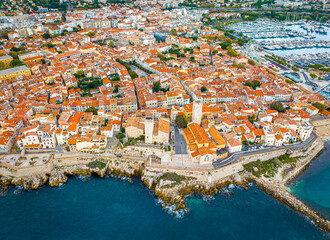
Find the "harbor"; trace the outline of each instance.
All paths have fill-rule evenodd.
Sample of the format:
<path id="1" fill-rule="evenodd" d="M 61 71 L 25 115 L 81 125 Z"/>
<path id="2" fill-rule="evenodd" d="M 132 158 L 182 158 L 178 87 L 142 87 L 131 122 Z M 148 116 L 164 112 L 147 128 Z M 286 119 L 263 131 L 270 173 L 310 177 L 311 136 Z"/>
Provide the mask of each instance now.
<path id="1" fill-rule="evenodd" d="M 321 94 L 328 102 L 330 99 L 330 83 L 329 85 L 321 89 L 318 93 Z"/>
<path id="2" fill-rule="evenodd" d="M 321 54 L 330 52 L 330 27 L 328 23 L 309 22 L 305 20 L 302 20 L 294 22 L 284 21 L 280 22 L 267 19 L 262 19 L 252 22 L 241 22 L 230 25 L 230 29 L 247 36 L 256 42 L 258 46 L 272 53 L 282 57 L 286 57 L 289 55 L 304 54 L 306 53 Z"/>
<path id="3" fill-rule="evenodd" d="M 286 21 L 275 21 L 267 19 L 261 19 L 256 21 L 250 22 L 241 22 L 230 25 L 230 28 L 247 36 L 258 41 L 264 42 L 267 41 L 274 40 L 274 38 L 279 38 L 275 40 L 284 40 L 280 38 L 295 38 L 301 40 L 305 39 L 322 40 L 327 40 L 327 35 L 330 34 L 330 29 L 329 24 L 325 24 L 313 23 L 305 21 L 290 22 Z"/>
<path id="4" fill-rule="evenodd" d="M 256 61 L 260 62 L 264 65 L 298 84 L 309 91 L 320 93 L 328 101 L 330 96 L 328 88 L 330 77 L 328 71 L 330 60 L 330 24 L 304 20 L 294 21 L 277 21 L 266 19 L 260 19 L 250 22 L 240 22 L 229 25 L 229 29 L 233 30 L 238 34 L 242 34 L 252 39 L 244 46 L 243 51 L 248 56 Z M 281 65 L 276 59 L 283 62 Z"/>
<path id="5" fill-rule="evenodd" d="M 330 50 L 329 48 L 329 52 L 321 53 L 313 53 L 297 54 L 293 54 L 287 55 L 285 56 L 287 60 L 293 64 L 298 66 L 302 68 L 307 68 L 309 65 L 314 64 L 319 64 L 325 66 L 329 65 L 330 61 Z"/>
<path id="6" fill-rule="evenodd" d="M 308 48 L 312 48 L 316 47 L 321 48 L 330 48 L 330 40 L 326 41 L 326 40 L 317 41 L 309 40 L 299 40 L 299 39 L 295 41 L 294 42 L 290 40 L 284 41 L 269 41 L 265 43 L 264 44 L 264 48 L 269 50 L 288 49 L 293 49 Z"/>

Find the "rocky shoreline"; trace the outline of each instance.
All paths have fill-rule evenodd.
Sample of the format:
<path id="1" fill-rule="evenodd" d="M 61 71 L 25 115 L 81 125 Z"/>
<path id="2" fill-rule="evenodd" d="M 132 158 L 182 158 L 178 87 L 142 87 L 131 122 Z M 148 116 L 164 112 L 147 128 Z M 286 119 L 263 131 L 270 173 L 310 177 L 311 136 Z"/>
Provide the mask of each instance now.
<path id="1" fill-rule="evenodd" d="M 284 188 L 284 184 L 296 176 L 308 166 L 312 159 L 319 155 L 321 147 L 313 148 L 305 157 L 301 159 L 301 163 L 292 174 L 282 181 L 271 180 L 268 178 L 254 176 L 250 173 L 243 171 L 220 178 L 212 182 L 212 174 L 222 174 L 214 170 L 213 172 L 169 169 L 165 169 L 146 167 L 145 160 L 136 160 L 112 157 L 104 157 L 100 156 L 60 159 L 52 159 L 47 167 L 37 173 L 32 174 L 25 176 L 15 176 L 15 172 L 5 175 L 0 170 L 0 186 L 2 191 L 6 191 L 9 185 L 22 185 L 25 190 L 36 189 L 47 183 L 52 187 L 58 186 L 67 182 L 68 176 L 75 175 L 89 176 L 95 174 L 102 178 L 107 174 L 122 177 L 126 176 L 130 178 L 136 175 L 150 189 L 154 191 L 164 209 L 170 209 L 173 215 L 175 215 L 189 211 L 186 205 L 186 198 L 194 195 L 201 196 L 205 196 L 206 199 L 210 199 L 217 194 L 223 195 L 222 189 L 232 184 L 242 186 L 248 191 L 248 183 L 252 182 L 264 191 L 293 209 L 307 216 L 318 226 L 326 232 L 330 232 L 330 221 L 315 211 L 310 208 L 291 194 Z M 229 190 L 228 194 L 234 194 Z"/>
<path id="2" fill-rule="evenodd" d="M 320 227 L 320 229 L 326 232 L 330 233 L 330 221 L 326 218 L 317 212 L 313 210 L 295 197 L 286 190 L 285 189 L 282 184 L 270 182 L 266 179 L 261 178 L 257 178 L 252 175 L 246 177 L 246 179 L 251 182 L 255 183 L 259 188 L 267 193 L 279 201 L 285 204 L 291 208 L 301 213 L 306 216 L 313 221 L 313 223 Z"/>
<path id="3" fill-rule="evenodd" d="M 128 160 L 124 162 L 114 159 L 107 159 L 100 157 L 95 157 L 93 158 L 87 158 L 79 159 L 78 161 L 86 162 L 86 163 L 66 165 L 64 166 L 61 164 L 54 166 L 51 171 L 47 171 L 45 168 L 45 172 L 41 174 L 37 174 L 28 176 L 16 177 L 12 175 L 6 176 L 0 176 L 0 185 L 3 191 L 7 190 L 9 185 L 16 185 L 14 186 L 22 185 L 25 190 L 33 189 L 33 190 L 37 189 L 48 182 L 51 187 L 55 187 L 67 182 L 69 176 L 73 175 L 90 176 L 94 173 L 103 178 L 106 173 L 112 174 L 116 176 L 141 176 L 142 171 L 144 166 L 144 161 L 138 161 L 132 162 Z M 93 168 L 88 166 L 87 164 L 96 161 L 102 163 L 104 163 L 104 167 L 101 169 L 97 167 Z"/>

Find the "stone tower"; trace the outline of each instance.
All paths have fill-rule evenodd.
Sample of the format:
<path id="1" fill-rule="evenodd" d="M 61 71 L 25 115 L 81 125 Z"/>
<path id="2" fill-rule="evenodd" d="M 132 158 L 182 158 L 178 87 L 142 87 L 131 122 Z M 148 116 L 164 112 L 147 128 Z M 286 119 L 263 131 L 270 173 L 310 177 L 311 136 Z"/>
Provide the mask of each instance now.
<path id="1" fill-rule="evenodd" d="M 197 124 L 199 125 L 201 124 L 202 114 L 202 109 L 203 105 L 202 101 L 198 100 L 196 101 L 194 101 L 193 104 L 192 121 L 193 122 L 199 123 Z"/>
<path id="2" fill-rule="evenodd" d="M 150 144 L 154 143 L 153 142 L 153 136 L 154 126 L 154 122 L 153 118 L 149 117 L 146 117 L 145 122 L 145 143 Z"/>

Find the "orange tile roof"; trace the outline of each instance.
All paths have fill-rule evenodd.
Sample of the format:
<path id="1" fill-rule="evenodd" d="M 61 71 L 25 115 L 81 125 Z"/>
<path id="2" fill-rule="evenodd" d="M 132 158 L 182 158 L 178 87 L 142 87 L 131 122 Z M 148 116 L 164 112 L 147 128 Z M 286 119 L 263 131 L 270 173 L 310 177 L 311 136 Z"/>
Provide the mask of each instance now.
<path id="1" fill-rule="evenodd" d="M 203 156 L 207 154 L 213 154 L 211 155 L 216 154 L 216 152 L 211 150 L 207 147 L 200 147 L 202 148 L 198 148 L 200 149 L 198 150 L 201 156 Z"/>
<path id="2" fill-rule="evenodd" d="M 188 126 L 188 127 L 196 140 L 199 144 L 207 143 L 211 142 L 211 141 L 204 129 L 201 127 L 196 123 L 190 123 Z"/>
<path id="3" fill-rule="evenodd" d="M 195 139 L 189 128 L 186 128 L 183 130 L 186 137 L 189 143 L 187 144 L 193 144 L 195 143 Z"/>
<path id="4" fill-rule="evenodd" d="M 226 144 L 226 141 L 221 135 L 215 128 L 216 127 L 211 127 L 209 130 L 209 132 L 214 140 L 217 142 L 218 142 L 219 145 L 223 145 Z"/>
<path id="5" fill-rule="evenodd" d="M 228 144 L 232 147 L 241 146 L 242 144 L 240 141 L 235 138 L 232 138 L 228 140 Z"/>

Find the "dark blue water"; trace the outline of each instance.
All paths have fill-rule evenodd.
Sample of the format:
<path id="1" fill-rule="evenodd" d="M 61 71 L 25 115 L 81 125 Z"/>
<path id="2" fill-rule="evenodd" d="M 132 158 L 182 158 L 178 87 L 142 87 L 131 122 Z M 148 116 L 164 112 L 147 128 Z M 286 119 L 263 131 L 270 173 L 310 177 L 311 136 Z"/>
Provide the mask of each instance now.
<path id="1" fill-rule="evenodd" d="M 289 184 L 289 188 L 290 192 L 303 201 L 308 205 L 321 213 L 330 220 L 330 141 L 326 141 L 325 144 L 326 150 L 322 152 L 318 158 L 314 159 L 308 168 L 291 183 Z"/>
<path id="2" fill-rule="evenodd" d="M 136 180 L 132 183 L 112 178 L 101 179 L 96 176 L 84 183 L 76 177 L 71 177 L 67 183 L 59 188 L 52 188 L 46 185 L 37 191 L 23 192 L 16 196 L 11 188 L 6 196 L 0 198 L 0 239 L 25 239 L 71 239 L 155 239 L 159 240 L 166 239 L 260 239 L 274 240 L 295 239 L 299 240 L 308 239 L 328 239 L 308 219 L 273 199 L 254 185 L 247 191 L 243 189 L 234 188 L 234 195 L 227 197 L 217 195 L 210 205 L 198 198 L 190 198 L 188 202 L 190 212 L 179 220 L 165 212 L 157 202 L 156 199 L 140 181 Z"/>

